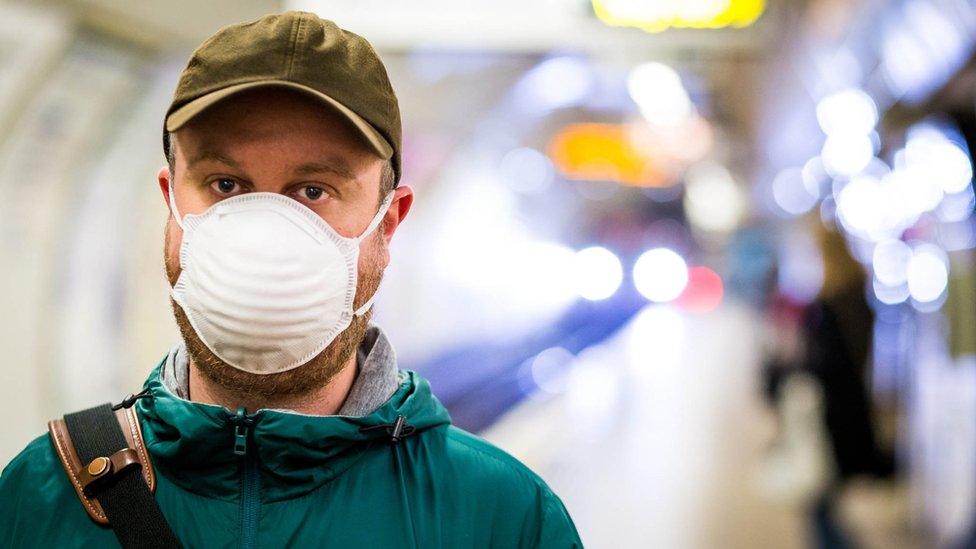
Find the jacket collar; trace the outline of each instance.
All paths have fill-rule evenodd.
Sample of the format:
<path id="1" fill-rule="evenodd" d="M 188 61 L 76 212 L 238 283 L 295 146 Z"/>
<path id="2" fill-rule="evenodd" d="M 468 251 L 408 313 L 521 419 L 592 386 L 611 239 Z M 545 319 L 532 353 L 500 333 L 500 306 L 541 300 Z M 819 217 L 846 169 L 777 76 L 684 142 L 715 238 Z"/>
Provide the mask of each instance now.
<path id="1" fill-rule="evenodd" d="M 313 490 L 344 472 L 366 452 L 389 445 L 389 427 L 395 424 L 400 416 L 417 432 L 451 423 L 447 411 L 431 393 L 429 383 L 418 374 L 410 371 L 398 371 L 398 387 L 388 399 L 366 415 L 309 416 L 281 410 L 262 409 L 246 417 L 247 459 L 256 459 L 261 477 L 261 499 L 269 502 L 297 497 Z M 172 391 L 163 380 L 165 359 L 150 375 L 145 384 L 150 396 L 136 402 L 147 447 L 158 471 L 181 488 L 208 497 L 234 501 L 239 494 L 242 457 L 235 453 L 235 433 L 242 417 L 224 407 L 188 401 Z"/>
<path id="2" fill-rule="evenodd" d="M 337 415 L 360 416 L 366 415 L 379 407 L 394 393 L 400 382 L 397 371 L 397 363 L 394 348 L 383 330 L 375 324 L 370 324 L 364 338 L 357 351 L 357 374 L 349 393 Z M 189 365 L 185 344 L 181 342 L 171 350 L 163 364 L 161 375 L 162 382 L 170 392 L 184 399 L 189 399 Z"/>

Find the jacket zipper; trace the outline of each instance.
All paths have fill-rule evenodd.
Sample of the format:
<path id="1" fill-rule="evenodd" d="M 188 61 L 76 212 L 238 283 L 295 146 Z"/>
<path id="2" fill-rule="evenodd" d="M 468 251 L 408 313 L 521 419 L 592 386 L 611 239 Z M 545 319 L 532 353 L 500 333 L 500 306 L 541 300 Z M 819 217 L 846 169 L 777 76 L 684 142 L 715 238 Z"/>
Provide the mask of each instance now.
<path id="1" fill-rule="evenodd" d="M 253 419 L 247 416 L 243 406 L 232 419 L 235 429 L 234 453 L 239 458 L 241 469 L 241 506 L 240 510 L 241 526 L 240 548 L 245 549 L 253 549 L 256 545 L 256 539 L 259 513 L 260 509 L 260 478 L 254 453 L 248 451 L 248 439 Z"/>

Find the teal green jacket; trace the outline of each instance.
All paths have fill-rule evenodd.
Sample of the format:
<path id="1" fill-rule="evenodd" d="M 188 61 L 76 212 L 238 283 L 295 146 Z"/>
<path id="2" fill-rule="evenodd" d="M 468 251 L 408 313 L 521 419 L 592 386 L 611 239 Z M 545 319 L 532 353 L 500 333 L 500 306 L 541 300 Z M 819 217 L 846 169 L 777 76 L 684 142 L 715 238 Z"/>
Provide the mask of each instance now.
<path id="1" fill-rule="evenodd" d="M 542 480 L 514 458 L 477 437 L 450 425 L 449 413 L 431 393 L 428 382 L 416 373 L 403 371 L 398 391 L 375 412 L 365 417 L 309 416 L 274 410 L 258 410 L 238 439 L 234 434 L 241 417 L 222 407 L 190 402 L 175 396 L 160 382 L 158 367 L 145 382 L 151 396 L 136 403 L 148 449 L 157 474 L 156 500 L 184 547 L 486 548 L 531 547 L 582 547 L 579 537 L 563 505 Z M 62 468 L 47 434 L 32 441 L 0 474 L 0 547 L 118 547 L 114 533 L 89 519 Z M 416 431 L 392 445 L 385 427 L 402 415 Z"/>

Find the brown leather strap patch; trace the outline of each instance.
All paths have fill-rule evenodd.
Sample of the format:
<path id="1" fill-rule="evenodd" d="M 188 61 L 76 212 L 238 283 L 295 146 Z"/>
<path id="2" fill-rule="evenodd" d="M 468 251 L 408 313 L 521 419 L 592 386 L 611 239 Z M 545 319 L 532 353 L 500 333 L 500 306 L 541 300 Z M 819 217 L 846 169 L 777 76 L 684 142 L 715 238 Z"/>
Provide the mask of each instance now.
<path id="1" fill-rule="evenodd" d="M 102 458 L 97 458 L 90 464 L 81 464 L 69 435 L 63 419 L 59 418 L 48 422 L 48 430 L 56 452 L 73 487 L 88 515 L 96 522 L 103 525 L 108 525 L 108 520 L 98 500 L 85 494 L 85 488 L 92 480 L 92 471 L 97 471 L 102 463 L 94 463 Z M 113 466 L 118 467 L 135 458 L 140 463 L 143 476 L 151 493 L 155 491 L 155 474 L 144 443 L 140 424 L 133 407 L 117 410 L 115 414 L 129 448 L 125 451 L 121 451 L 111 456 L 104 456 Z"/>

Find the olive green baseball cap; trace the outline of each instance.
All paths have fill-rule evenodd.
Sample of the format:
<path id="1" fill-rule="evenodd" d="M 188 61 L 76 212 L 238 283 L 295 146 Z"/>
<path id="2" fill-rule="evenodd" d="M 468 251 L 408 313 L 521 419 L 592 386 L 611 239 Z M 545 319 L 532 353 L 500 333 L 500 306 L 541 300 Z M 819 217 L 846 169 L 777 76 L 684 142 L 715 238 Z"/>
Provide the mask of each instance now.
<path id="1" fill-rule="evenodd" d="M 168 132 L 176 131 L 197 115 L 218 102 L 243 91 L 261 87 L 284 87 L 308 94 L 347 119 L 377 154 L 391 161 L 397 183 L 400 178 L 401 140 L 401 123 L 398 102 L 384 66 L 372 46 L 363 38 L 311 13 L 292 11 L 266 16 L 252 22 L 237 24 L 223 28 L 204 42 L 194 51 L 181 75 L 164 123 L 164 151 L 169 154 Z"/>

